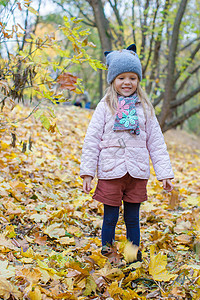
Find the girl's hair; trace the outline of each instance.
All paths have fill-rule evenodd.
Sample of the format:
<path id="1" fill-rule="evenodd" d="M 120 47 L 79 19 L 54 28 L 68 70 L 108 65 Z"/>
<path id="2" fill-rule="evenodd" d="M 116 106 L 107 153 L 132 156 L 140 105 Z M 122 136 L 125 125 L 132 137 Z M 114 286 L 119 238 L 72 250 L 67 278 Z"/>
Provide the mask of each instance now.
<path id="1" fill-rule="evenodd" d="M 105 96 L 105 100 L 107 104 L 113 115 L 115 114 L 118 106 L 118 100 L 117 93 L 114 86 L 114 85 L 113 81 L 108 88 L 107 88 Z M 144 111 L 145 117 L 147 116 L 147 108 L 151 116 L 153 116 L 154 112 L 154 110 L 153 106 L 148 98 L 147 94 L 146 93 L 142 88 L 138 80 L 137 90 L 137 94 L 140 100 Z"/>

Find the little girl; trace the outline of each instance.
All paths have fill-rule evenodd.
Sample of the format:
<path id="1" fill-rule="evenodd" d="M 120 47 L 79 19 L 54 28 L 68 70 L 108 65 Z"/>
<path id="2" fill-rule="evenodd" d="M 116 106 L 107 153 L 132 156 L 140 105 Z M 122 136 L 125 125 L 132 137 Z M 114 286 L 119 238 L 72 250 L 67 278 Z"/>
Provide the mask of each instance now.
<path id="1" fill-rule="evenodd" d="M 95 175 L 97 168 L 98 183 L 93 198 L 104 204 L 104 214 L 102 230 L 102 254 L 106 255 L 112 247 L 115 237 L 115 229 L 119 215 L 119 208 L 122 204 L 123 199 L 124 213 L 124 218 L 127 234 L 127 239 L 139 247 L 140 239 L 139 210 L 141 202 L 147 200 L 147 195 L 146 186 L 150 174 L 149 157 L 150 156 L 158 180 L 163 182 L 163 188 L 167 191 L 171 191 L 173 188 L 171 181 L 174 177 L 163 136 L 152 106 L 145 93 L 139 84 L 142 79 L 142 69 L 140 61 L 136 52 L 136 46 L 133 44 L 126 49 L 118 51 L 105 52 L 106 61 L 108 68 L 107 80 L 109 87 L 106 94 L 97 106 L 88 128 L 83 147 L 81 160 L 80 175 L 83 179 L 83 191 L 87 193 L 91 192 L 91 182 Z M 141 260 L 141 252 L 138 250 L 137 260 Z"/>

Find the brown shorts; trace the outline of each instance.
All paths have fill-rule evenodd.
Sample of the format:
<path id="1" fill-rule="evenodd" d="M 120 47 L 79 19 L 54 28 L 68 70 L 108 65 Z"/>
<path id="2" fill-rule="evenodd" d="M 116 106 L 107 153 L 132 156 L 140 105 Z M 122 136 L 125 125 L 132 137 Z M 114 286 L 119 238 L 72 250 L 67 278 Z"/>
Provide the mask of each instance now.
<path id="1" fill-rule="evenodd" d="M 93 197 L 95 199 L 98 201 L 111 206 L 121 206 L 122 204 L 122 200 L 127 202 L 134 203 L 140 203 L 146 200 L 147 200 L 147 190 L 146 188 L 148 180 L 146 179 L 142 179 L 134 178 L 129 175 L 129 173 L 126 173 L 123 177 L 115 179 L 111 179 L 107 180 L 99 179 Z"/>

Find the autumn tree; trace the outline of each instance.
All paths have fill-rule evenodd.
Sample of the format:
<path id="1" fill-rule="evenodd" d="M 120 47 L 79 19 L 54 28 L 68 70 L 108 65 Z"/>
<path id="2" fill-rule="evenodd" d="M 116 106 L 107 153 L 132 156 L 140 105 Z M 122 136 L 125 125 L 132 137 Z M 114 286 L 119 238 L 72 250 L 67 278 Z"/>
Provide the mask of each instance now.
<path id="1" fill-rule="evenodd" d="M 96 46 L 88 40 L 89 30 L 84 28 L 80 25 L 81 20 L 79 20 L 74 17 L 69 18 L 64 17 L 62 26 L 55 28 L 50 28 L 49 33 L 46 25 L 44 30 L 39 18 L 41 4 L 41 0 L 39 0 L 37 11 L 32 7 L 30 2 L 25 2 L 24 6 L 20 2 L 10 1 L 5 1 L 1 6 L 1 32 L 0 41 L 4 48 L 2 48 L 0 79 L 1 99 L 1 110 L 3 111 L 4 106 L 11 104 L 12 108 L 15 104 L 14 100 L 21 101 L 27 99 L 31 100 L 33 98 L 38 100 L 33 112 L 45 101 L 51 103 L 62 102 L 67 101 L 62 92 L 65 90 L 71 91 L 77 94 L 83 93 L 82 80 L 70 73 L 72 66 L 87 63 L 95 70 L 105 67 L 97 60 L 89 55 L 88 48 Z M 53 130 L 55 124 L 52 125 L 49 119 L 55 119 L 54 115 L 51 111 L 47 116 L 42 113 L 38 115 L 46 129 Z M 15 12 L 22 14 L 23 25 L 16 22 Z M 11 29 L 8 28 L 6 20 L 8 11 L 12 19 L 12 25 Z M 4 119 L 5 115 L 2 115 L 1 127 L 7 125 L 9 121 Z M 14 47 L 9 46 L 14 42 Z"/>
<path id="2" fill-rule="evenodd" d="M 200 91 L 198 81 L 199 63 L 198 63 L 200 43 L 199 44 L 198 15 L 195 11 L 198 11 L 198 3 L 192 3 L 187 0 L 180 0 L 171 2 L 168 0 L 163 1 L 157 0 L 153 1 L 145 0 L 140 0 L 129 2 L 122 2 L 118 0 L 98 1 L 94 0 L 77 2 L 75 3 L 69 0 L 64 1 L 54 0 L 55 3 L 59 3 L 63 8 L 68 7 L 69 4 L 75 6 L 86 22 L 90 19 L 90 25 L 97 28 L 101 44 L 102 52 L 114 48 L 124 47 L 133 42 L 137 44 L 138 52 L 142 61 L 143 69 L 143 84 L 151 98 L 160 122 L 163 131 L 173 128 L 181 124 L 191 116 L 199 112 L 200 106 L 198 102 L 193 106 L 189 104 L 193 99 L 197 99 Z M 83 11 L 82 4 L 88 7 L 88 3 L 90 7 Z M 94 12 L 92 17 L 91 10 Z"/>

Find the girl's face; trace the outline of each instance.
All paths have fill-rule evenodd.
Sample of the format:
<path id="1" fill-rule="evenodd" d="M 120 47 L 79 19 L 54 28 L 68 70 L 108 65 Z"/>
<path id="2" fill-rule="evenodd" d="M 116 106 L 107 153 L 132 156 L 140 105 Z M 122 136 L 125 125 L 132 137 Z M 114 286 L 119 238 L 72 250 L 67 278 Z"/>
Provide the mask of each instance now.
<path id="1" fill-rule="evenodd" d="M 119 75 L 115 78 L 114 83 L 115 91 L 116 89 L 117 93 L 125 97 L 127 97 L 131 95 L 136 91 L 138 82 L 138 78 L 137 74 L 131 72 L 127 72 Z"/>

